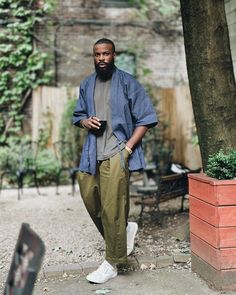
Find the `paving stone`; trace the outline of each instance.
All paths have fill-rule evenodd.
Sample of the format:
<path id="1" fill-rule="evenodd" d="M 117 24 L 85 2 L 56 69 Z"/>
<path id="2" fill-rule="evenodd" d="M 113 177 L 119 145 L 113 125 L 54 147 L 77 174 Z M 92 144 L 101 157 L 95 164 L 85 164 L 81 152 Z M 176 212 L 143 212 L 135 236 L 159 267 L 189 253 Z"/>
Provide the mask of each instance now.
<path id="1" fill-rule="evenodd" d="M 173 255 L 174 262 L 177 263 L 186 263 L 190 260 L 191 256 L 190 254 L 177 254 Z"/>
<path id="2" fill-rule="evenodd" d="M 148 265 L 151 264 L 155 264 L 156 266 L 156 257 L 148 256 L 141 256 L 137 257 L 137 259 L 139 263 L 139 265 L 144 264 Z"/>
<path id="3" fill-rule="evenodd" d="M 164 256 L 157 257 L 156 264 L 157 268 L 162 268 L 167 267 L 172 265 L 174 261 L 173 262 L 173 257 L 171 256 L 166 255 Z"/>

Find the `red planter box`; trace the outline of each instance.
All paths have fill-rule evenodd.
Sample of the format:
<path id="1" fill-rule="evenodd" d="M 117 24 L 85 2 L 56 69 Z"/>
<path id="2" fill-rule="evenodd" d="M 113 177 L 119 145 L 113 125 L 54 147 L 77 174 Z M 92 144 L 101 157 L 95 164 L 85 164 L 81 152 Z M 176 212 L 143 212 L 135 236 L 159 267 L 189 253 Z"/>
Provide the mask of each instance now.
<path id="1" fill-rule="evenodd" d="M 209 270 L 206 270 L 206 275 L 212 284 L 221 289 L 225 289 L 236 290 L 236 279 L 232 282 L 227 279 L 230 273 L 230 279 L 234 273 L 236 278 L 236 180 L 218 180 L 208 177 L 204 174 L 189 174 L 189 198 L 190 220 L 191 246 L 192 255 L 194 256 L 192 263 L 192 269 L 200 275 L 204 277 L 204 269 L 209 268 L 213 275 L 211 280 L 208 275 Z M 217 278 L 218 282 L 214 282 L 214 278 Z"/>

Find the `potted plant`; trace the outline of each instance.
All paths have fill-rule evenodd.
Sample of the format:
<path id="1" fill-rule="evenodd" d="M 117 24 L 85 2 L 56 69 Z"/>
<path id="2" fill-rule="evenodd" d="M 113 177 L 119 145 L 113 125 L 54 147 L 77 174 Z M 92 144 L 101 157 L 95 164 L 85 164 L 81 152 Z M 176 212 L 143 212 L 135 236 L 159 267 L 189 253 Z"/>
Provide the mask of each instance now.
<path id="1" fill-rule="evenodd" d="M 236 290 L 236 197 L 236 150 L 232 149 L 226 151 L 220 150 L 219 152 L 210 156 L 206 170 L 206 174 L 202 173 L 196 174 L 189 174 L 189 198 L 190 220 L 191 247 L 192 265 L 192 270 L 197 273 L 218 289 Z"/>

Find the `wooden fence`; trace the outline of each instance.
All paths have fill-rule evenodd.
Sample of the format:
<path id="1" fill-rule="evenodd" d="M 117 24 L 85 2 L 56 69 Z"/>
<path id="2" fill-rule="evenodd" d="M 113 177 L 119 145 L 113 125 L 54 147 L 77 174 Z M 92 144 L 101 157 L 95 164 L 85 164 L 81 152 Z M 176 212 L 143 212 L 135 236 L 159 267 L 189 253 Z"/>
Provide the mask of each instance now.
<path id="1" fill-rule="evenodd" d="M 63 87 L 50 87 L 44 86 L 36 89 L 33 94 L 32 115 L 32 140 L 38 141 L 40 129 L 45 127 L 49 129 L 50 135 L 48 145 L 51 146 L 53 142 L 59 141 L 59 137 L 61 118 L 65 108 L 65 106 L 69 98 L 74 97 L 76 98 L 76 88 L 70 89 Z"/>
<path id="2" fill-rule="evenodd" d="M 169 125 L 167 132 L 168 138 L 176 138 L 176 143 L 174 155 L 174 160 L 183 164 L 193 169 L 201 167 L 201 159 L 199 149 L 199 147 L 192 144 L 192 134 L 195 127 L 191 101 L 188 85 L 183 85 L 178 87 L 167 89 L 156 89 L 153 94 L 154 99 L 158 100 L 157 108 L 157 112 L 164 114 L 164 119 Z M 69 90 L 63 86 L 62 88 L 48 87 L 43 86 L 34 91 L 33 98 L 32 123 L 32 136 L 33 140 L 37 140 L 39 135 L 39 130 L 44 124 L 49 124 L 50 132 L 50 138 L 49 145 L 58 140 L 59 138 L 59 129 L 61 117 L 65 107 L 65 105 L 69 98 L 78 96 L 76 94 L 78 91 L 74 88 Z"/>
<path id="3" fill-rule="evenodd" d="M 192 106 L 190 93 L 188 85 L 184 85 L 173 88 L 167 89 L 161 89 L 157 91 L 159 99 L 158 109 L 164 114 L 164 119 L 169 125 L 167 132 L 167 138 L 176 138 L 176 144 L 174 154 L 174 160 L 183 164 L 193 169 L 198 168 L 202 166 L 200 153 L 199 146 L 193 145 L 192 141 L 195 130 L 195 123 Z"/>

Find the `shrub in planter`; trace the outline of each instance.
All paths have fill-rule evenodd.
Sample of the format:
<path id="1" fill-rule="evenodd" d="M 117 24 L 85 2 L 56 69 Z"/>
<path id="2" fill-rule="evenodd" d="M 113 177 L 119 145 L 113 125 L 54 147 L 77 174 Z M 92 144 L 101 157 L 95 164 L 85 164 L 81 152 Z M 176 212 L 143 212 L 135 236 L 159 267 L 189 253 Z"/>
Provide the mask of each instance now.
<path id="1" fill-rule="evenodd" d="M 229 179 L 233 179 L 236 178 L 236 150 L 232 149 L 228 149 L 225 153 L 222 149 L 219 152 L 209 156 L 208 164 L 207 166 L 206 175 L 207 175 L 213 178 L 225 180 Z"/>
<path id="2" fill-rule="evenodd" d="M 209 157 L 206 173 L 194 174 L 189 174 L 189 198 L 190 220 L 191 245 L 192 261 L 192 270 L 197 273 L 213 285 L 218 289 L 223 289 L 236 290 L 236 232 L 236 181 L 235 177 L 236 173 L 236 150 L 229 149 L 225 151 L 221 150 L 217 153 Z"/>

